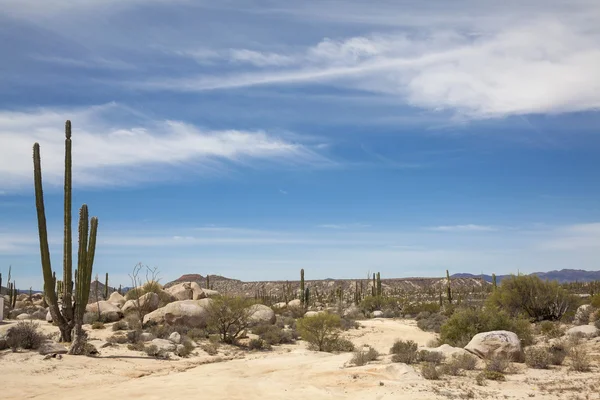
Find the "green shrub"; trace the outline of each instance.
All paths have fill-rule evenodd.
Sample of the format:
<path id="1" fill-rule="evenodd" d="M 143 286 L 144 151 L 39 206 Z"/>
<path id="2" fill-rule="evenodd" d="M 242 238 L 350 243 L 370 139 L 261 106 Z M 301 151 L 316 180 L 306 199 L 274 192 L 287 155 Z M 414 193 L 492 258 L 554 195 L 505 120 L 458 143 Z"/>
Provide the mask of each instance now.
<path id="1" fill-rule="evenodd" d="M 548 321 L 542 321 L 539 325 L 539 329 L 541 334 L 550 339 L 555 338 L 561 337 L 564 335 L 564 331 L 558 322 Z"/>
<path id="2" fill-rule="evenodd" d="M 187 338 L 183 340 L 180 346 L 177 346 L 177 355 L 181 357 L 185 358 L 189 357 L 192 353 L 194 349 L 192 342 L 188 339 Z"/>
<path id="3" fill-rule="evenodd" d="M 548 348 L 538 347 L 528 347 L 525 351 L 525 364 L 531 368 L 540 369 L 548 369 L 550 364 L 552 363 L 552 355 Z"/>
<path id="4" fill-rule="evenodd" d="M 417 362 L 417 356 L 418 346 L 416 342 L 412 341 L 408 341 L 396 340 L 390 350 L 390 354 L 392 354 L 392 362 L 398 362 L 407 364 L 411 364 Z"/>
<path id="5" fill-rule="evenodd" d="M 251 339 L 248 344 L 248 348 L 251 350 L 271 350 L 271 345 L 264 340 L 259 338 L 260 339 Z"/>
<path id="6" fill-rule="evenodd" d="M 453 354 L 451 361 L 457 363 L 460 369 L 467 370 L 473 370 L 476 368 L 478 360 L 475 356 L 469 354 L 463 353 L 461 354 Z"/>
<path id="7" fill-rule="evenodd" d="M 92 329 L 105 329 L 105 326 L 103 322 L 97 321 L 92 324 Z"/>
<path id="8" fill-rule="evenodd" d="M 28 321 L 19 321 L 16 325 L 9 328 L 6 334 L 6 340 L 7 346 L 11 348 L 13 352 L 20 348 L 25 350 L 38 349 L 46 337 L 38 332 L 39 326 L 40 324 Z"/>
<path id="9" fill-rule="evenodd" d="M 415 303 L 405 303 L 402 307 L 402 313 L 407 314 L 417 315 L 423 313 L 436 314 L 440 312 L 440 307 L 438 302 L 417 302 Z"/>
<path id="10" fill-rule="evenodd" d="M 321 313 L 314 316 L 301 318 L 297 323 L 301 337 L 319 351 L 325 351 L 328 344 L 337 340 L 341 331 L 341 320 L 338 315 L 326 313 Z"/>
<path id="11" fill-rule="evenodd" d="M 358 307 L 364 315 L 369 315 L 374 311 L 379 310 L 383 311 L 385 310 L 400 311 L 399 302 L 397 298 L 378 296 L 366 296 L 361 302 Z"/>
<path id="12" fill-rule="evenodd" d="M 530 324 L 527 320 L 510 316 L 505 312 L 490 308 L 478 309 L 468 308 L 458 310 L 441 326 L 440 333 L 440 340 L 444 343 L 457 347 L 464 347 L 477 333 L 499 330 L 506 330 L 516 333 L 524 347 L 533 342 L 533 338 Z"/>
<path id="13" fill-rule="evenodd" d="M 506 381 L 505 375 L 501 372 L 486 369 L 481 372 L 476 379 L 477 379 L 478 384 L 482 385 L 478 382 L 482 382 L 486 380 L 502 381 Z"/>
<path id="14" fill-rule="evenodd" d="M 551 356 L 551 365 L 562 365 L 568 353 L 567 346 L 564 342 L 560 341 L 562 342 L 557 342 L 551 345 L 548 349 Z"/>
<path id="15" fill-rule="evenodd" d="M 170 357 L 169 353 L 161 349 L 159 350 L 157 346 L 152 344 L 144 347 L 144 350 L 147 355 L 151 357 L 166 359 L 169 359 Z"/>
<path id="16" fill-rule="evenodd" d="M 427 331 L 439 333 L 442 326 L 448 318 L 440 313 L 431 314 L 427 312 L 427 313 L 420 313 L 417 317 L 417 324 L 418 328 L 424 331 Z M 423 317 L 424 314 L 428 316 Z"/>
<path id="17" fill-rule="evenodd" d="M 328 352 L 351 352 L 355 350 L 355 347 L 353 343 L 345 338 L 338 337 L 330 339 L 325 342 L 325 346 L 323 351 Z"/>
<path id="18" fill-rule="evenodd" d="M 222 342 L 231 344 L 235 343 L 245 330 L 248 328 L 253 311 L 250 307 L 253 303 L 248 299 L 243 297 L 221 296 L 212 300 L 212 302 L 206 307 L 207 317 L 207 321 L 209 328 L 219 333 Z"/>
<path id="19" fill-rule="evenodd" d="M 596 319 L 594 323 L 594 326 L 599 329 L 600 329 L 600 317 Z M 600 312 L 598 313 L 599 315 L 600 313 Z"/>
<path id="20" fill-rule="evenodd" d="M 417 354 L 417 360 L 420 362 L 426 362 L 431 363 L 437 365 L 441 364 L 445 359 L 445 355 L 442 352 L 424 350 L 420 350 Z"/>
<path id="21" fill-rule="evenodd" d="M 367 351 L 359 350 L 355 351 L 354 355 L 350 362 L 357 366 L 363 366 L 369 362 L 374 361 L 379 357 L 379 353 L 373 348 L 369 346 Z"/>
<path id="22" fill-rule="evenodd" d="M 208 332 L 204 329 L 196 328 L 192 328 L 187 331 L 186 336 L 192 340 L 196 341 L 199 340 L 206 339 L 208 336 Z"/>
<path id="23" fill-rule="evenodd" d="M 441 371 L 437 368 L 435 363 L 427 362 L 426 362 L 421 365 L 421 373 L 424 378 L 428 380 L 439 380 L 441 376 Z"/>
<path id="24" fill-rule="evenodd" d="M 288 344 L 293 342 L 297 337 L 297 333 L 295 336 L 294 331 L 289 330 L 285 330 L 275 325 L 265 324 L 261 324 L 263 325 L 258 325 L 252 328 L 252 333 L 259 335 L 260 338 L 270 345 Z"/>
<path id="25" fill-rule="evenodd" d="M 131 343 L 127 345 L 127 347 L 129 350 L 136 351 L 143 351 L 145 350 L 145 346 L 143 342 L 139 342 L 135 343 Z"/>
<path id="26" fill-rule="evenodd" d="M 575 296 L 570 294 L 555 281 L 544 281 L 535 275 L 520 275 L 503 279 L 501 284 L 490 296 L 487 301 L 487 304 L 501 309 L 505 311 L 510 315 L 514 317 L 525 315 L 535 321 L 552 320 L 559 320 L 569 311 L 574 311 L 577 307 L 579 301 Z"/>
<path id="27" fill-rule="evenodd" d="M 590 304 L 596 309 L 600 309 L 600 294 L 596 294 L 592 296 L 591 296 L 589 300 L 590 300 Z"/>

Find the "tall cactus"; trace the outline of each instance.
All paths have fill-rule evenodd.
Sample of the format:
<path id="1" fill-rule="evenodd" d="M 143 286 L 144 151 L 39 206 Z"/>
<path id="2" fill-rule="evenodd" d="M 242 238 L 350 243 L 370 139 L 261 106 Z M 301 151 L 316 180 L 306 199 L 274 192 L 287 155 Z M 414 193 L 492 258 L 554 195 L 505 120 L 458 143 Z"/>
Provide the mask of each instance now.
<path id="1" fill-rule="evenodd" d="M 210 289 L 209 283 L 210 284 L 209 276 L 207 273 L 206 280 L 206 289 Z"/>
<path id="2" fill-rule="evenodd" d="M 304 307 L 305 303 L 305 288 L 304 273 L 304 269 L 301 269 L 300 274 L 300 296 L 301 303 Z"/>
<path id="3" fill-rule="evenodd" d="M 451 282 L 449 272 L 450 271 L 446 270 L 447 284 L 447 299 L 449 304 L 453 303 L 452 302 L 452 295 Z"/>
<path id="4" fill-rule="evenodd" d="M 82 205 L 79 214 L 79 236 L 78 269 L 73 283 L 72 264 L 71 203 L 71 181 L 72 173 L 71 150 L 71 122 L 67 121 L 65 127 L 65 154 L 64 215 L 63 274 L 62 285 L 55 290 L 57 282 L 51 266 L 43 193 L 40 150 L 39 144 L 35 143 L 33 147 L 35 193 L 41 261 L 44 281 L 44 293 L 54 322 L 58 325 L 61 335 L 60 340 L 64 342 L 72 342 L 68 354 L 83 354 L 85 345 L 86 337 L 82 327 L 85 308 L 88 302 L 91 277 L 95 252 L 98 219 L 94 216 L 89 221 L 87 204 Z M 58 296 L 62 294 L 62 308 L 59 307 Z"/>
<path id="5" fill-rule="evenodd" d="M 493 290 L 495 291 L 497 288 L 497 279 L 495 274 L 493 272 L 492 277 L 492 282 Z"/>
<path id="6" fill-rule="evenodd" d="M 104 295 L 104 299 L 107 300 L 108 300 L 109 294 L 109 288 L 108 283 L 109 285 L 109 276 L 108 271 L 105 275 L 105 280 Z"/>
<path id="7" fill-rule="evenodd" d="M 377 292 L 377 296 L 382 296 L 382 288 L 380 274 L 378 271 L 377 276 L 376 284 Z"/>
<path id="8" fill-rule="evenodd" d="M 2 273 L 0 273 L 0 291 L 1 293 L 2 283 Z"/>

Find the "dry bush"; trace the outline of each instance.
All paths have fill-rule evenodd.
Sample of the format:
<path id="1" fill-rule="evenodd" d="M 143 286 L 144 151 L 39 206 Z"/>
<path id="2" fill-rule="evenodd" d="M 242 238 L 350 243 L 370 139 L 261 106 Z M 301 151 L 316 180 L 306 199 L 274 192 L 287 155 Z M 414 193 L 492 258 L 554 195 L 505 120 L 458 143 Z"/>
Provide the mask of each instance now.
<path id="1" fill-rule="evenodd" d="M 145 347 L 144 343 L 142 342 L 139 342 L 135 343 L 131 343 L 127 345 L 127 347 L 129 350 L 136 351 L 144 351 Z"/>
<path id="2" fill-rule="evenodd" d="M 417 360 L 420 362 L 426 362 L 431 363 L 437 365 L 441 364 L 445 359 L 445 355 L 442 352 L 424 350 L 420 350 L 417 354 Z"/>
<path id="3" fill-rule="evenodd" d="M 301 306 L 287 306 L 285 311 L 284 313 L 285 315 L 290 317 L 296 319 L 302 318 L 306 312 L 306 310 Z"/>
<path id="4" fill-rule="evenodd" d="M 169 359 L 170 357 L 169 353 L 163 350 L 158 348 L 156 345 L 152 344 L 144 347 L 144 351 L 148 356 L 158 358 L 165 359 Z"/>
<path id="5" fill-rule="evenodd" d="M 117 331 L 121 331 L 128 330 L 129 328 L 127 321 L 123 320 L 119 320 L 112 325 L 112 330 L 116 332 Z"/>
<path id="6" fill-rule="evenodd" d="M 574 346 L 569 352 L 569 356 L 571 360 L 570 368 L 574 371 L 581 372 L 588 372 L 590 369 L 590 359 L 588 354 L 586 350 L 578 346 Z"/>
<path id="7" fill-rule="evenodd" d="M 181 346 L 177 346 L 177 355 L 180 357 L 186 358 L 190 356 L 194 350 L 194 346 L 190 340 L 186 338 L 186 339 L 182 340 Z"/>
<path id="8" fill-rule="evenodd" d="M 285 330 L 275 325 L 265 324 L 261 324 L 263 325 L 258 325 L 252 328 L 252 333 L 256 334 L 269 345 L 273 345 L 286 344 L 293 343 L 297 337 L 297 333 L 293 331 L 289 330 Z"/>
<path id="9" fill-rule="evenodd" d="M 542 347 L 528 347 L 525 351 L 525 362 L 528 367 L 536 369 L 548 369 L 550 364 L 552 363 L 552 355 L 548 348 Z"/>
<path id="10" fill-rule="evenodd" d="M 352 329 L 357 329 L 361 326 L 360 325 L 357 321 L 351 318 L 347 317 L 342 317 L 340 321 L 341 325 L 340 326 L 342 330 L 346 331 Z"/>
<path id="11" fill-rule="evenodd" d="M 97 321 L 93 323 L 91 327 L 93 328 L 91 329 L 105 329 L 105 326 L 103 322 Z"/>
<path id="12" fill-rule="evenodd" d="M 208 334 L 207 330 L 198 328 L 192 328 L 187 331 L 186 336 L 192 340 L 196 341 L 199 340 L 208 338 Z"/>
<path id="13" fill-rule="evenodd" d="M 510 361 L 508 357 L 501 355 L 493 355 L 486 360 L 486 365 L 485 370 L 494 372 L 503 373 L 508 369 L 510 365 Z"/>
<path id="14" fill-rule="evenodd" d="M 271 350 L 272 348 L 270 344 L 264 340 L 259 338 L 260 339 L 251 339 L 248 344 L 248 349 L 251 350 Z"/>
<path id="15" fill-rule="evenodd" d="M 7 346 L 11 348 L 14 353 L 19 348 L 28 350 L 33 349 L 38 349 L 45 338 L 42 334 L 38 332 L 39 326 L 40 324 L 28 321 L 20 321 L 14 326 L 8 329 L 6 335 L 6 340 Z"/>
<path id="16" fill-rule="evenodd" d="M 558 322 L 544 321 L 539 324 L 539 330 L 542 335 L 549 339 L 562 337 L 564 335 L 564 331 Z"/>
<path id="17" fill-rule="evenodd" d="M 600 310 L 597 314 L 596 320 L 594 322 L 594 326 L 599 329 L 600 329 Z"/>
<path id="18" fill-rule="evenodd" d="M 211 343 L 207 343 L 200 346 L 203 351 L 212 356 L 216 355 L 218 352 L 219 347 L 218 343 L 210 342 Z"/>
<path id="19" fill-rule="evenodd" d="M 137 330 L 142 329 L 142 325 L 139 320 L 138 316 L 134 314 L 128 314 L 122 321 L 126 323 L 128 328 L 129 329 L 133 329 Z"/>
<path id="20" fill-rule="evenodd" d="M 476 378 L 477 382 L 481 385 L 480 382 L 485 382 L 485 380 L 504 381 L 506 380 L 505 376 L 502 372 L 489 370 L 486 369 L 481 372 Z"/>
<path id="21" fill-rule="evenodd" d="M 485 375 L 482 371 L 481 373 L 477 374 L 475 378 L 476 380 L 476 384 L 480 386 L 485 386 L 486 384 L 486 380 Z"/>
<path id="22" fill-rule="evenodd" d="M 339 337 L 335 338 L 325 341 L 325 346 L 323 351 L 328 352 L 351 352 L 355 350 L 355 346 L 351 341 L 344 338 Z"/>
<path id="23" fill-rule="evenodd" d="M 443 365 L 443 372 L 449 375 L 456 376 L 460 375 L 464 370 L 474 370 L 477 364 L 477 360 L 475 357 L 468 354 L 463 353 L 461 354 L 454 354 L 447 364 Z"/>
<path id="24" fill-rule="evenodd" d="M 124 344 L 128 342 L 128 337 L 122 334 L 116 334 L 111 336 L 107 339 L 108 344 L 109 343 L 114 344 Z"/>
<path id="25" fill-rule="evenodd" d="M 280 315 L 276 315 L 276 321 L 275 325 L 283 329 L 284 328 L 289 327 L 290 329 L 295 330 L 296 328 L 296 320 L 293 318 Z"/>
<path id="26" fill-rule="evenodd" d="M 407 364 L 411 364 L 417 362 L 417 356 L 418 346 L 416 342 L 412 341 L 408 341 L 396 340 L 390 350 L 390 354 L 392 354 L 392 362 L 398 362 Z"/>
<path id="27" fill-rule="evenodd" d="M 428 380 L 439 380 L 441 377 L 441 371 L 437 368 L 435 363 L 427 362 L 426 362 L 421 365 L 421 373 L 424 378 Z"/>
<path id="28" fill-rule="evenodd" d="M 374 361 L 379 357 L 379 353 L 372 347 L 368 346 L 368 351 L 360 350 L 355 351 L 354 356 L 349 362 L 357 366 L 363 366 L 369 362 Z"/>
<path id="29" fill-rule="evenodd" d="M 568 349 L 566 344 L 562 340 L 551 345 L 548 349 L 551 356 L 551 365 L 562 365 L 568 353 Z"/>

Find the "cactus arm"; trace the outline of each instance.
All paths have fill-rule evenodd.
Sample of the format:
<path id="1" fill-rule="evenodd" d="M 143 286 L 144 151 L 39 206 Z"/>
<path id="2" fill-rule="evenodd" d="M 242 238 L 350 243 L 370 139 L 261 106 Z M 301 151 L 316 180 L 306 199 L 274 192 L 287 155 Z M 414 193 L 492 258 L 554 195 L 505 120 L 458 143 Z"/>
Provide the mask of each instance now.
<path id="1" fill-rule="evenodd" d="M 64 232 L 63 255 L 63 288 L 62 292 L 63 304 L 63 308 L 65 316 L 68 320 L 72 319 L 72 294 L 73 288 L 72 279 L 72 155 L 71 150 L 72 146 L 71 135 L 71 121 L 67 120 L 65 124 L 65 165 L 64 188 Z"/>

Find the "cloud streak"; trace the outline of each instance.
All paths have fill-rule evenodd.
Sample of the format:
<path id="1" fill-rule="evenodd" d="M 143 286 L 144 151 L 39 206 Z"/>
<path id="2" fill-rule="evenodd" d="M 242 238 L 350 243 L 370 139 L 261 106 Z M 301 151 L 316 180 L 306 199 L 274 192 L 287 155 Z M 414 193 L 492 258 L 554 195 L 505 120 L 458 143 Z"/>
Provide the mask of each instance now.
<path id="1" fill-rule="evenodd" d="M 73 147 L 74 181 L 77 185 L 90 186 L 103 186 L 126 185 L 155 180 L 172 179 L 175 171 L 189 174 L 191 170 L 207 174 L 224 174 L 237 165 L 258 166 L 262 163 L 274 163 L 291 166 L 332 165 L 330 161 L 310 146 L 291 142 L 263 131 L 225 130 L 205 130 L 181 121 L 163 120 L 151 120 L 137 114 L 131 121 L 131 111 L 114 103 L 86 109 L 56 110 L 45 109 L 25 112 L 0 111 L 0 141 L 4 144 L 0 149 L 0 185 L 8 189 L 29 186 L 31 182 L 31 149 L 34 142 L 40 142 L 44 180 L 48 185 L 60 185 L 63 179 L 64 147 L 64 123 L 66 119 L 73 119 Z M 114 124 L 123 113 L 129 118 L 127 123 Z"/>

